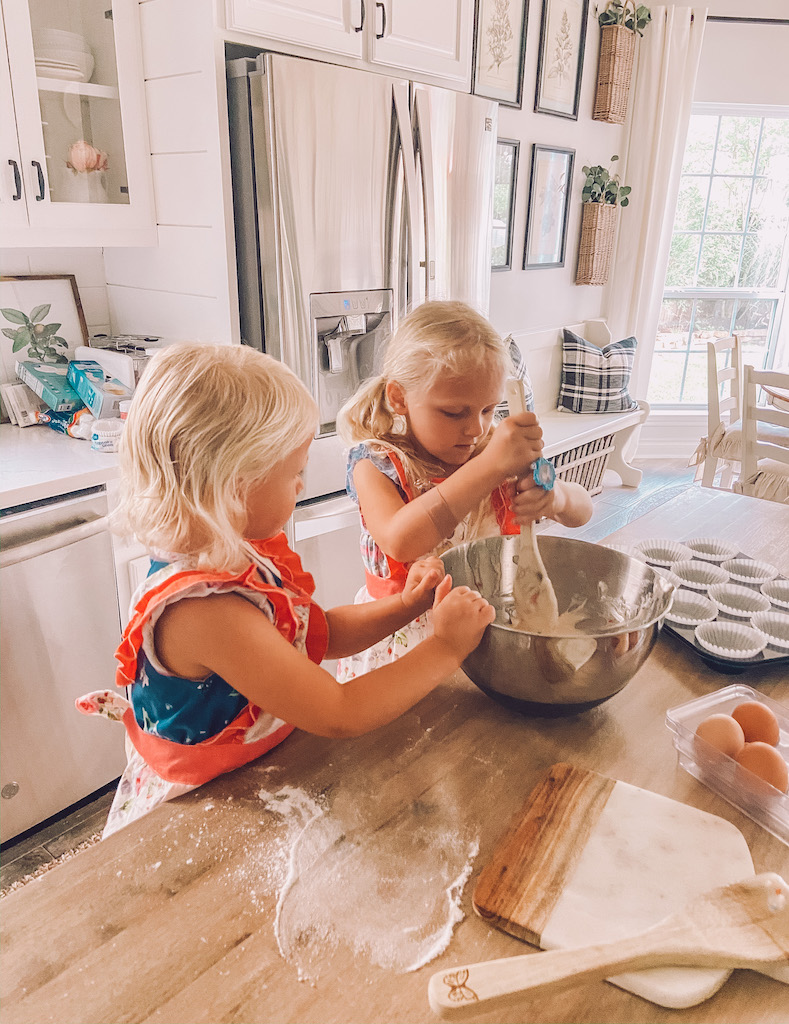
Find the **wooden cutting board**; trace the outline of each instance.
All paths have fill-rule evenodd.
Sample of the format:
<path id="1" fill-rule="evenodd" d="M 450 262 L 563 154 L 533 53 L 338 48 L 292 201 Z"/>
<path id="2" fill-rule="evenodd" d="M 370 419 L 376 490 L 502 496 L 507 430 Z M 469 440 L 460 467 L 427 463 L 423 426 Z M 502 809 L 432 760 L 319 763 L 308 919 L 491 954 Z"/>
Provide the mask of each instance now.
<path id="1" fill-rule="evenodd" d="M 473 898 L 474 908 L 481 917 L 508 933 L 546 949 L 566 948 L 617 939 L 638 933 L 680 908 L 693 896 L 755 874 L 747 843 L 738 829 L 728 821 L 673 800 L 587 770 L 560 763 L 553 766 L 531 794 L 478 879 Z M 732 972 L 721 969 L 666 967 L 622 974 L 608 980 L 620 987 L 667 1008 L 683 1008 L 697 1004 L 716 992 Z"/>

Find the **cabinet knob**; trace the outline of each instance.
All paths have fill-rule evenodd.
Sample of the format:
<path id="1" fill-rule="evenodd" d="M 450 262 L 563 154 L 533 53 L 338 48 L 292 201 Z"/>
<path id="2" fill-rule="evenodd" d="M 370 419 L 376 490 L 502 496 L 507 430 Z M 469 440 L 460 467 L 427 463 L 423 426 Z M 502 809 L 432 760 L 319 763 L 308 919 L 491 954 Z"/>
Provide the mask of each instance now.
<path id="1" fill-rule="evenodd" d="M 355 32 L 360 32 L 363 30 L 365 21 L 365 0 L 360 0 L 361 16 L 361 20 L 359 26 L 353 26 Z"/>
<path id="2" fill-rule="evenodd" d="M 9 159 L 8 164 L 13 167 L 15 188 L 15 193 L 12 197 L 13 202 L 14 201 L 20 200 L 22 196 L 22 185 L 19 167 L 17 161 L 13 159 Z"/>

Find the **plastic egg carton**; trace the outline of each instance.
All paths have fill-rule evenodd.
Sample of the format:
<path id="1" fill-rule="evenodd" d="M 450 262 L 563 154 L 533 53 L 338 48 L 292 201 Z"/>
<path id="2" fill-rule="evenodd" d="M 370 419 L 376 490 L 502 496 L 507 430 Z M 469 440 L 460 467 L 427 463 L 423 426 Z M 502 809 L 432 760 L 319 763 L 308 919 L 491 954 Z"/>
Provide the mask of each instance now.
<path id="1" fill-rule="evenodd" d="M 780 734 L 777 750 L 789 763 L 789 708 L 744 684 L 735 684 L 670 709 L 666 713 L 666 725 L 673 734 L 680 766 L 699 781 L 783 842 L 789 844 L 789 794 L 783 793 L 739 764 L 733 759 L 695 736 L 695 731 L 701 721 L 713 714 L 729 714 L 744 701 L 756 701 L 769 707 L 778 719 Z"/>
<path id="2" fill-rule="evenodd" d="M 683 642 L 707 663 L 719 671 L 730 674 L 741 673 L 756 665 L 789 663 L 789 579 L 778 574 L 767 563 L 755 560 L 726 543 L 713 537 L 686 540 L 681 543 L 658 539 L 639 542 L 636 546 L 654 569 L 670 576 L 677 587 L 672 607 L 664 620 L 664 628 Z M 681 556 L 666 569 L 665 560 L 672 551 Z"/>

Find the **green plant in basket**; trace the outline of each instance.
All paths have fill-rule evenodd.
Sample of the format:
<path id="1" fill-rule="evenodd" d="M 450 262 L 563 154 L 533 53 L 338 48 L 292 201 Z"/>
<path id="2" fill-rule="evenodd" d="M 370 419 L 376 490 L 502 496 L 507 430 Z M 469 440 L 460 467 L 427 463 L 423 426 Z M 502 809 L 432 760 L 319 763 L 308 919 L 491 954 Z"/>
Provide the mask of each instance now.
<path id="1" fill-rule="evenodd" d="M 67 348 L 67 341 L 56 333 L 62 325 L 58 323 L 43 324 L 43 321 L 50 311 L 51 304 L 43 304 L 34 308 L 28 317 L 23 311 L 7 308 L 0 309 L 4 318 L 12 323 L 21 325 L 15 328 L 3 328 L 2 333 L 13 341 L 12 350 L 15 353 L 27 347 L 29 356 L 42 362 L 55 363 L 68 363 L 67 356 L 58 350 Z"/>
<path id="2" fill-rule="evenodd" d="M 613 25 L 621 25 L 643 37 L 643 30 L 652 19 L 651 11 L 645 6 L 641 5 L 637 6 L 632 0 L 609 0 L 604 10 L 599 13 L 598 20 L 601 27 Z"/>
<path id="3" fill-rule="evenodd" d="M 630 186 L 621 185 L 619 175 L 612 175 L 609 169 L 599 165 L 596 166 L 585 166 L 581 169 L 585 175 L 584 184 L 582 190 L 582 203 L 597 203 L 608 205 L 626 207 L 629 203 Z M 612 164 L 619 159 L 618 154 L 611 157 Z"/>

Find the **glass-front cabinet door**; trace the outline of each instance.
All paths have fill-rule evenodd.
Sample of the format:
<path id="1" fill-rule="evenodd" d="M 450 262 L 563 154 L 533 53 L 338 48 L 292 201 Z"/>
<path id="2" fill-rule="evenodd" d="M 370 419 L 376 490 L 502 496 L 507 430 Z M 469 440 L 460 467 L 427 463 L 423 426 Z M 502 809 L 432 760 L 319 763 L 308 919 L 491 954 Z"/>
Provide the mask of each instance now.
<path id="1" fill-rule="evenodd" d="M 3 215 L 4 245 L 143 245 L 156 243 L 136 0 L 2 0 L 13 108 L 18 144 L 21 186 L 28 224 L 10 237 L 5 208 L 21 201 L 3 195 L 0 210 Z M 8 158 L 0 154 L 3 166 Z"/>

